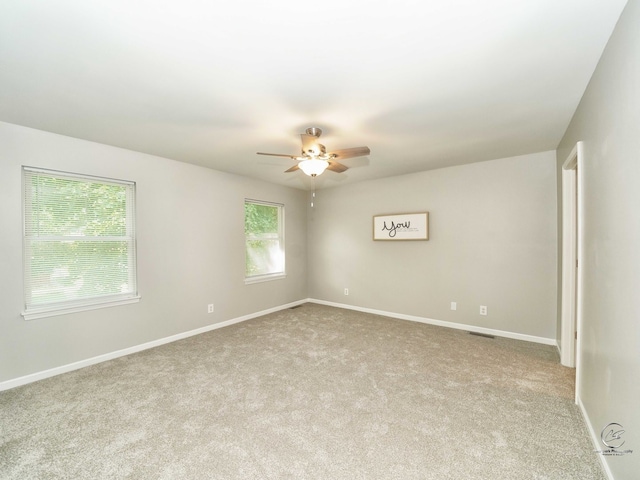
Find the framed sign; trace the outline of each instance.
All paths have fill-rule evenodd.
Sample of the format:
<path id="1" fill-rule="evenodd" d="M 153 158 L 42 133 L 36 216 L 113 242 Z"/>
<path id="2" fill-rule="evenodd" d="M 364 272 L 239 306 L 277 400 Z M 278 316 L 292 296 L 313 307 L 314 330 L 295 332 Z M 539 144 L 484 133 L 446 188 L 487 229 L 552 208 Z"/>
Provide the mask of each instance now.
<path id="1" fill-rule="evenodd" d="M 373 240 L 384 240 L 388 241 L 401 240 L 428 240 L 428 212 L 420 213 L 397 214 L 389 215 L 379 215 L 373 217 Z"/>

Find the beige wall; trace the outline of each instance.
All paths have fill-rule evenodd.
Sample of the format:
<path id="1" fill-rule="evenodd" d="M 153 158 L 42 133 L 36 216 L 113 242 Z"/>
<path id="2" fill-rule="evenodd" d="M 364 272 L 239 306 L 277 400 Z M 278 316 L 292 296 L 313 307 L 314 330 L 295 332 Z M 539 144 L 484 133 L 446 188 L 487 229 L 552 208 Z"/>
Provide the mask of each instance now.
<path id="1" fill-rule="evenodd" d="M 4 123 L 0 125 L 0 382 L 76 362 L 307 298 L 305 192 L 282 187 L 162 158 Z M 33 166 L 136 181 L 137 189 L 138 277 L 141 301 L 136 304 L 27 321 L 19 315 L 23 309 L 21 211 L 21 165 Z M 244 285 L 244 253 L 243 202 L 245 197 L 284 203 L 286 215 L 287 279 L 272 282 Z M 215 314 L 206 314 L 208 303 L 215 303 Z"/>
<path id="2" fill-rule="evenodd" d="M 584 200 L 582 215 L 584 254 L 581 261 L 584 292 L 582 299 L 583 317 L 579 355 L 582 360 L 578 393 L 596 437 L 608 422 L 618 422 L 625 427 L 626 448 L 634 450 L 634 454 L 607 458 L 607 464 L 616 479 L 637 479 L 640 471 L 640 298 L 640 92 L 640 0 L 630 0 L 606 48 L 589 85 L 558 149 L 558 163 L 564 162 L 577 141 L 584 141 L 584 155 L 582 192 Z"/>
<path id="3" fill-rule="evenodd" d="M 316 205 L 309 213 L 309 293 L 312 298 L 395 313 L 464 324 L 550 339 L 556 339 L 556 176 L 554 151 L 537 154 L 483 162 L 350 185 L 318 191 Z M 430 239 L 425 242 L 390 242 L 372 241 L 372 215 L 418 212 L 430 211 Z M 479 305 L 488 305 L 488 316 L 479 316 Z M 457 301 L 457 311 L 450 311 L 450 301 Z M 344 288 L 349 288 L 349 297 L 343 294 Z"/>

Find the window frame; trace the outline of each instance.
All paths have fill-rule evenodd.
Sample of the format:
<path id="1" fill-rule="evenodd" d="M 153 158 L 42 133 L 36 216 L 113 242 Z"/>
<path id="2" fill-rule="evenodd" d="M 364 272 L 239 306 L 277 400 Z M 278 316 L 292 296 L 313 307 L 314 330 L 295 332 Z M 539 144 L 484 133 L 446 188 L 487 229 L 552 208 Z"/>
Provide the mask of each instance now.
<path id="1" fill-rule="evenodd" d="M 23 293 L 24 309 L 21 314 L 25 320 L 30 320 L 133 303 L 137 303 L 140 299 L 138 292 L 137 267 L 136 203 L 136 183 L 131 181 L 27 166 L 23 166 L 21 170 L 22 184 L 22 230 L 23 252 Z M 131 291 L 122 293 L 89 296 L 78 299 L 45 303 L 38 305 L 33 305 L 31 301 L 32 290 L 29 276 L 31 261 L 29 257 L 30 250 L 27 245 L 34 236 L 28 236 L 27 216 L 29 207 L 28 179 L 34 174 L 56 178 L 77 180 L 89 183 L 99 183 L 105 185 L 120 185 L 126 187 L 127 201 L 128 228 L 126 236 L 111 237 L 115 239 L 126 240 L 130 246 L 128 250 L 128 266 L 134 270 L 129 274 L 133 284 Z M 82 242 L 83 236 L 63 236 L 57 241 L 64 242 L 61 238 L 69 237 L 76 241 Z M 86 241 L 95 241 L 96 237 L 89 237 Z"/>
<path id="2" fill-rule="evenodd" d="M 244 280 L 245 284 L 250 284 L 282 279 L 286 278 L 286 261 L 285 226 L 285 205 L 280 203 L 257 200 L 245 197 L 243 205 L 243 213 L 244 215 L 243 224 L 246 228 L 246 212 L 245 208 L 247 203 L 272 207 L 276 207 L 278 212 L 278 238 L 282 261 L 282 267 L 280 271 L 263 274 L 247 275 L 247 243 L 250 239 L 246 234 L 244 235 L 245 241 L 245 275 Z M 251 239 L 260 239 L 255 237 Z"/>

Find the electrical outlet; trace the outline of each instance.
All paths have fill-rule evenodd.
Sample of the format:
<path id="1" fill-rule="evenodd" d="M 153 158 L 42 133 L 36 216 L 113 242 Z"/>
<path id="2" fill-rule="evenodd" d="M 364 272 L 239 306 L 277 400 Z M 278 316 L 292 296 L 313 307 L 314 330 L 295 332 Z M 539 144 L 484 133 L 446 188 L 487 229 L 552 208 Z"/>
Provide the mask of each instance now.
<path id="1" fill-rule="evenodd" d="M 481 305 L 480 308 L 480 315 L 482 315 L 486 316 L 488 313 L 488 311 L 487 306 Z"/>
<path id="2" fill-rule="evenodd" d="M 349 295 L 349 290 L 348 288 L 344 288 L 344 295 L 347 296 Z"/>
<path id="3" fill-rule="evenodd" d="M 455 311 L 456 309 L 457 311 L 457 303 L 455 302 L 451 302 L 450 307 L 450 309 Z"/>
<path id="4" fill-rule="evenodd" d="M 207 311 L 209 314 L 214 313 L 214 304 L 212 303 L 213 304 L 208 304 L 207 309 Z"/>

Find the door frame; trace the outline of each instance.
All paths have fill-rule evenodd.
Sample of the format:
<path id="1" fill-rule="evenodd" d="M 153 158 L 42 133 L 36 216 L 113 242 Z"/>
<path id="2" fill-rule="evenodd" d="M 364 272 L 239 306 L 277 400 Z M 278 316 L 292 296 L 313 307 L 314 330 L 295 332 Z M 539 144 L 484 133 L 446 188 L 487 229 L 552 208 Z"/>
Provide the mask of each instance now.
<path id="1" fill-rule="evenodd" d="M 583 217 L 582 183 L 583 142 L 578 142 L 562 165 L 562 277 L 561 300 L 561 339 L 560 343 L 561 363 L 566 366 L 576 368 L 576 382 L 579 380 L 578 371 L 580 364 L 580 339 L 582 311 L 581 307 L 582 289 L 581 273 L 582 255 L 582 224 L 581 217 Z"/>

